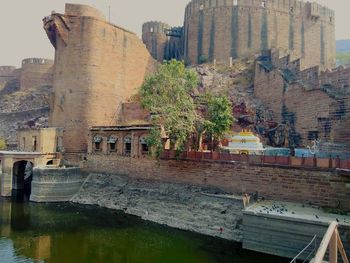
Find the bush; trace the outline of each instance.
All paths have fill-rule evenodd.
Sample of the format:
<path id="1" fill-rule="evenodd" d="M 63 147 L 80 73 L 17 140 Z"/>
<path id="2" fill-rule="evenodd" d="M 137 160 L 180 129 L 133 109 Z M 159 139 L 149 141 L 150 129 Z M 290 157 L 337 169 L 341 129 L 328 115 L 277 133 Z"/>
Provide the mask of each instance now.
<path id="1" fill-rule="evenodd" d="M 6 143 L 4 139 L 0 138 L 0 150 L 6 150 L 7 148 L 7 147 Z"/>

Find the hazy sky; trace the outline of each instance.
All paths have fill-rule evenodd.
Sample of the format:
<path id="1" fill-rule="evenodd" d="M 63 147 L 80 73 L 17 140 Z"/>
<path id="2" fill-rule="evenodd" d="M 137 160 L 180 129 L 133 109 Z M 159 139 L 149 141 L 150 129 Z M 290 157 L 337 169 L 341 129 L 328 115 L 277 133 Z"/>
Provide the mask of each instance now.
<path id="1" fill-rule="evenodd" d="M 0 0 L 0 65 L 10 65 L 19 66 L 22 59 L 29 57 L 36 57 L 53 58 L 54 54 L 54 50 L 46 36 L 45 32 L 42 28 L 42 18 L 50 14 L 52 10 L 63 13 L 65 2 L 88 4 L 93 6 L 105 13 L 108 18 L 108 6 L 111 6 L 111 22 L 137 33 L 140 37 L 142 23 L 151 20 L 155 20 L 162 21 L 174 26 L 182 25 L 185 7 L 190 0 Z M 350 17 L 349 13 L 350 7 L 350 0 L 315 0 L 318 2 L 328 6 L 336 11 L 336 39 L 350 39 Z"/>

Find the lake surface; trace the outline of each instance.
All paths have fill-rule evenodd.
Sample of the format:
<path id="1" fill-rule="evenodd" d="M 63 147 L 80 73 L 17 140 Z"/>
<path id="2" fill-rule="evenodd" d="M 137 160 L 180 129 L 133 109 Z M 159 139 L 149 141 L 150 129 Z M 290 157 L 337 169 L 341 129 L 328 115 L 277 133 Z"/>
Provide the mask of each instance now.
<path id="1" fill-rule="evenodd" d="M 47 204 L 40 204 L 28 202 L 19 202 L 0 198 L 0 263 L 32 262 L 73 263 L 107 263 L 111 262 L 122 263 L 222 263 L 230 262 L 241 263 L 267 262 L 272 263 L 287 262 L 289 260 L 247 251 L 241 249 L 239 244 L 162 226 L 141 220 L 136 217 L 126 215 L 121 212 L 92 206 L 80 205 L 69 203 Z"/>

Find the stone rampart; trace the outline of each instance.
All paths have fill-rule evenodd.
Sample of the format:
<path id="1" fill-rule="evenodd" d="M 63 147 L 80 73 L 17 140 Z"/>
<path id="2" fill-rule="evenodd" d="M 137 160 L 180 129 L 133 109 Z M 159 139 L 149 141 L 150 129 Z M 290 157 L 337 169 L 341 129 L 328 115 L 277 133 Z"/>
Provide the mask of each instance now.
<path id="1" fill-rule="evenodd" d="M 181 27 L 173 28 L 167 24 L 162 22 L 154 21 L 150 21 L 143 24 L 142 29 L 142 39 L 146 46 L 149 51 L 154 58 L 161 62 L 164 60 L 169 60 L 174 58 L 179 59 L 183 57 L 183 47 L 182 29 Z"/>
<path id="2" fill-rule="evenodd" d="M 146 75 L 154 70 L 155 62 L 140 39 L 133 33 L 111 24 L 95 15 L 91 8 L 88 13 L 75 11 L 85 9 L 79 5 L 66 5 L 66 15 L 54 14 L 44 20 L 44 26 L 49 38 L 56 50 L 56 55 L 51 113 L 49 120 L 50 126 L 65 127 L 65 133 L 63 145 L 67 152 L 83 152 L 87 150 L 87 132 L 89 127 L 115 125 L 117 121 L 117 117 L 121 108 L 121 104 L 135 94 L 143 82 Z"/>
<path id="3" fill-rule="evenodd" d="M 259 54 L 263 50 L 271 48 L 280 48 L 291 54 L 293 58 L 303 57 L 305 67 L 320 65 L 324 68 L 330 68 L 334 66 L 335 62 L 334 12 L 328 8 L 314 3 L 306 3 L 294 0 L 285 1 L 279 0 L 193 0 L 186 6 L 184 27 L 185 49 L 185 58 L 192 64 L 216 60 L 220 62 L 228 62 L 230 57 L 237 58 Z"/>
<path id="4" fill-rule="evenodd" d="M 21 90 L 25 90 L 35 88 L 42 86 L 52 86 L 53 80 L 53 67 L 54 61 L 46 59 L 40 58 L 30 58 L 22 60 L 22 67 L 20 73 L 20 82 Z"/>

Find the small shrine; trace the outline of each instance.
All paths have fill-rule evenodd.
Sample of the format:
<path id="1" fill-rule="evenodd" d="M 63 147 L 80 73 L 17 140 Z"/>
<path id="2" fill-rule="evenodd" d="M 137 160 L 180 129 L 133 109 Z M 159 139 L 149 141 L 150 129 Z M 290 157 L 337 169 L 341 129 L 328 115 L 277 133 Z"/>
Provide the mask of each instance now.
<path id="1" fill-rule="evenodd" d="M 230 151 L 230 153 L 239 154 L 252 154 L 259 155 L 263 154 L 264 149 L 263 145 L 260 140 L 260 138 L 255 135 L 249 130 L 243 130 L 238 134 L 234 136 L 230 139 L 227 147 L 222 147 L 225 149 Z"/>

